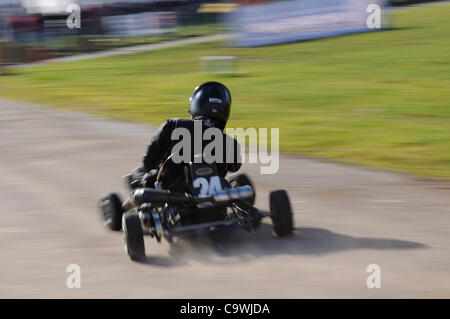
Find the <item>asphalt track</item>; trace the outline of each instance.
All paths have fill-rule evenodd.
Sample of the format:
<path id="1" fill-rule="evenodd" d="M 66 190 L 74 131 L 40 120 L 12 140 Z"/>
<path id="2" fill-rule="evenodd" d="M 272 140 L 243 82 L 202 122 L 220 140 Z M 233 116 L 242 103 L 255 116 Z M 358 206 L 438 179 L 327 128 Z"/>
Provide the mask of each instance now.
<path id="1" fill-rule="evenodd" d="M 224 238 L 200 238 L 193 242 L 181 241 L 171 247 L 166 243 L 159 244 L 150 238 L 146 239 L 148 258 L 145 263 L 131 262 L 124 251 L 121 233 L 104 231 L 99 221 L 96 203 L 102 193 L 114 190 L 127 194 L 120 177 L 137 166 L 154 129 L 150 127 L 62 111 L 50 110 L 38 105 L 0 99 L 0 298 L 46 297 L 67 298 L 176 298 L 337 298 L 450 297 L 450 184 L 301 158 L 282 156 L 279 174 L 273 175 L 259 175 L 259 165 L 246 165 L 243 170 L 252 176 L 257 188 L 257 207 L 268 208 L 267 194 L 271 189 L 285 188 L 289 191 L 295 212 L 296 232 L 292 238 L 278 239 L 272 235 L 270 222 L 255 233 L 235 232 Z M 66 288 L 66 266 L 77 263 L 81 268 L 81 289 Z M 381 288 L 368 289 L 366 285 L 368 264 L 378 264 L 381 268 Z"/>

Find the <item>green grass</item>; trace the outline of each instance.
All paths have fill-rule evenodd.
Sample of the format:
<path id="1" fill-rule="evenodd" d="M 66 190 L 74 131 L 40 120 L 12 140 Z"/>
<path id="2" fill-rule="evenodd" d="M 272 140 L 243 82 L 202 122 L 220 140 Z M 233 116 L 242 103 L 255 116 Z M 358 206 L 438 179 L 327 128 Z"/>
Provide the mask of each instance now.
<path id="1" fill-rule="evenodd" d="M 25 70 L 16 70 L 13 75 L 0 77 L 0 96 L 45 103 L 56 107 L 145 123 L 158 124 L 166 118 L 187 116 L 188 98 L 197 84 L 209 80 L 219 80 L 229 86 L 233 95 L 233 107 L 229 127 L 280 127 L 280 149 L 285 152 L 421 175 L 450 178 L 450 4 L 397 11 L 392 16 L 393 30 L 260 48 L 223 48 L 220 43 L 210 43 L 139 54 L 52 65 Z M 208 55 L 232 55 L 238 58 L 236 69 L 248 73 L 232 76 L 199 73 L 199 57 Z"/>

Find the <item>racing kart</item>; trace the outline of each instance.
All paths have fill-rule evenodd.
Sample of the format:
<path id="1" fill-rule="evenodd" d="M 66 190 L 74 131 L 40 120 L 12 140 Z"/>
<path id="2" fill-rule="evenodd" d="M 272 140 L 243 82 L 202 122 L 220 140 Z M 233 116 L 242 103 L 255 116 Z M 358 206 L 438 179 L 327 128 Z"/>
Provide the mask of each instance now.
<path id="1" fill-rule="evenodd" d="M 170 157 L 161 165 L 156 178 L 155 187 L 133 186 L 130 176 L 126 176 L 127 184 L 133 191 L 123 203 L 117 194 L 111 193 L 104 196 L 100 201 L 101 216 L 105 227 L 117 231 L 123 230 L 125 250 L 132 260 L 144 260 L 146 255 L 143 237 L 148 235 L 160 242 L 163 237 L 171 244 L 175 237 L 185 237 L 240 228 L 246 231 L 257 230 L 263 218 L 270 217 L 272 221 L 274 233 L 279 237 L 284 237 L 292 233 L 293 227 L 293 216 L 288 195 L 285 190 L 278 190 L 270 192 L 270 212 L 264 212 L 254 207 L 255 201 L 255 190 L 251 181 L 246 174 L 237 174 L 225 179 L 218 175 L 216 165 L 203 162 L 197 162 L 174 164 Z"/>

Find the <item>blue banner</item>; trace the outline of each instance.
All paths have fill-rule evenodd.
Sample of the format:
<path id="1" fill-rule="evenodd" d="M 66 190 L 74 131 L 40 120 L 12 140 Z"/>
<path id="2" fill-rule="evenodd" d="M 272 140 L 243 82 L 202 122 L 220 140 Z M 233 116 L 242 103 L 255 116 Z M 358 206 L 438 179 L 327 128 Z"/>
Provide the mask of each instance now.
<path id="1" fill-rule="evenodd" d="M 385 1 L 377 0 L 294 0 L 262 5 L 243 6 L 231 14 L 231 22 L 238 36 L 233 45 L 238 46 L 259 46 L 342 35 L 350 33 L 379 30 L 387 25 L 385 12 L 386 8 Z"/>

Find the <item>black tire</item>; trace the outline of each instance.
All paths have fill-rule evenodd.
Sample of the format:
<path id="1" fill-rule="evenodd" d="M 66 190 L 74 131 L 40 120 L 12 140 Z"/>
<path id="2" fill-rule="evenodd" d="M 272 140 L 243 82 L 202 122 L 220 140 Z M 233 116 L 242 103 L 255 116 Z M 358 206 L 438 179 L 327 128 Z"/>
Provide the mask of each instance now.
<path id="1" fill-rule="evenodd" d="M 111 230 L 118 231 L 122 229 L 122 216 L 123 214 L 122 203 L 118 195 L 112 193 L 103 197 L 100 202 L 101 218 L 102 216 L 103 225 Z"/>
<path id="2" fill-rule="evenodd" d="M 136 211 L 132 211 L 124 214 L 122 221 L 122 225 L 124 232 L 124 241 L 125 249 L 128 254 L 132 260 L 141 261 L 145 259 L 145 248 L 141 223 L 141 221 Z"/>
<path id="3" fill-rule="evenodd" d="M 293 216 L 289 198 L 287 192 L 284 190 L 277 190 L 270 193 L 270 204 L 271 218 L 273 223 L 273 227 L 275 234 L 279 237 L 283 237 L 287 236 L 291 234 L 293 230 Z"/>
<path id="4" fill-rule="evenodd" d="M 255 194 L 248 203 L 252 205 L 252 207 L 255 203 L 256 197 L 256 192 L 253 184 L 250 178 L 245 174 L 237 174 L 229 177 L 229 182 L 232 187 L 236 187 L 245 186 L 247 185 L 252 187 L 255 193 Z"/>

